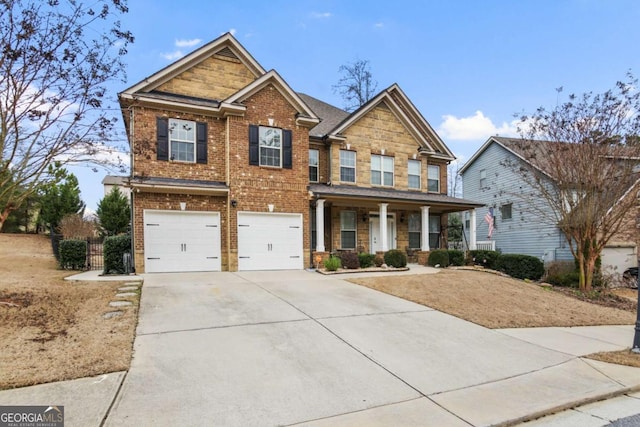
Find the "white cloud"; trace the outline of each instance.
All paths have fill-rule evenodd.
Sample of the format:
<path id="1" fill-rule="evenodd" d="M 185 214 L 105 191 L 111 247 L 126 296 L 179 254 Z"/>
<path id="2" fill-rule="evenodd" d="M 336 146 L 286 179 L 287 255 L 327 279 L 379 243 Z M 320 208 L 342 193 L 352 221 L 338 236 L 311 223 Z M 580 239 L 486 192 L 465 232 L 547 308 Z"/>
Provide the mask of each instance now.
<path id="1" fill-rule="evenodd" d="M 384 23 L 380 22 L 378 22 L 374 24 L 374 27 L 377 28 L 382 28 L 384 27 Z"/>
<path id="2" fill-rule="evenodd" d="M 491 136 L 495 135 L 508 136 L 518 136 L 517 127 L 519 120 L 514 120 L 509 123 L 505 122 L 498 126 L 493 123 L 491 119 L 485 116 L 481 111 L 477 110 L 473 116 L 463 117 L 459 118 L 452 115 L 447 115 L 443 116 L 443 121 L 438 128 L 438 132 L 444 139 L 455 140 L 472 140 L 487 139 Z"/>
<path id="3" fill-rule="evenodd" d="M 235 28 L 231 28 L 229 31 L 230 34 L 234 36 L 235 36 L 235 35 L 237 31 Z"/>
<path id="4" fill-rule="evenodd" d="M 331 17 L 333 15 L 329 12 L 312 12 L 311 15 L 312 18 L 321 19 L 326 19 Z"/>
<path id="5" fill-rule="evenodd" d="M 193 38 L 195 39 L 179 39 L 174 42 L 175 46 L 179 48 L 186 47 L 192 47 L 200 43 L 202 40 L 198 38 Z"/>
<path id="6" fill-rule="evenodd" d="M 180 50 L 175 50 L 175 51 L 167 53 L 162 53 L 161 55 L 164 59 L 171 60 L 176 60 L 184 56 L 184 53 Z"/>

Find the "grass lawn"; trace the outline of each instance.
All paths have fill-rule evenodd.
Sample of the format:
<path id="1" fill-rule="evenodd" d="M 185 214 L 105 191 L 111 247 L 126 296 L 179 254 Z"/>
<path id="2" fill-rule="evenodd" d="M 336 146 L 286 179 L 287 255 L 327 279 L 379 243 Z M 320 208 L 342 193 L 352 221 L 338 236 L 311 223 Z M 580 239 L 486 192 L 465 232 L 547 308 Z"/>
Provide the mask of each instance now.
<path id="1" fill-rule="evenodd" d="M 621 290 L 621 297 L 610 297 L 596 303 L 586 299 L 579 299 L 566 290 L 560 292 L 531 283 L 481 271 L 446 269 L 436 274 L 403 276 L 392 276 L 348 279 L 352 282 L 418 303 L 489 328 L 556 327 L 635 324 L 636 315 L 636 304 L 632 298 L 637 291 Z M 592 356 L 600 360 L 640 367 L 640 356 L 626 351 L 622 351 Z"/>
<path id="2" fill-rule="evenodd" d="M 103 314 L 115 310 L 108 305 L 124 282 L 79 282 L 62 280 L 75 272 L 58 270 L 49 239 L 45 236 L 0 234 L 0 332 L 0 389 L 4 389 L 90 376 L 129 369 L 137 319 L 138 297 L 129 300 L 135 303 L 125 310 L 122 316 L 104 320 Z"/>

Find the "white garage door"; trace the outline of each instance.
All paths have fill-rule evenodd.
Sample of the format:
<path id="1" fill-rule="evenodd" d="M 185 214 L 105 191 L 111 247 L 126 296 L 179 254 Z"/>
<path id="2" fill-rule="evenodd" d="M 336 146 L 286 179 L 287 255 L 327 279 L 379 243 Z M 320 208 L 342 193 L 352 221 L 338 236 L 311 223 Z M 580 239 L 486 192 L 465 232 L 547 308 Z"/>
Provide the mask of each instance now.
<path id="1" fill-rule="evenodd" d="M 253 270 L 268 270 L 303 269 L 303 241 L 302 214 L 287 214 L 244 212 L 238 212 L 238 267 L 240 271 Z"/>
<path id="2" fill-rule="evenodd" d="M 146 273 L 159 272 L 218 271 L 221 269 L 220 216 L 218 212 L 160 211 L 154 210 L 144 210 L 144 233 L 145 269 Z"/>
<path id="3" fill-rule="evenodd" d="M 637 263 L 635 247 L 631 246 L 623 247 L 605 247 L 601 254 L 601 264 L 603 273 L 608 274 L 621 274 L 628 268 L 637 266 Z"/>

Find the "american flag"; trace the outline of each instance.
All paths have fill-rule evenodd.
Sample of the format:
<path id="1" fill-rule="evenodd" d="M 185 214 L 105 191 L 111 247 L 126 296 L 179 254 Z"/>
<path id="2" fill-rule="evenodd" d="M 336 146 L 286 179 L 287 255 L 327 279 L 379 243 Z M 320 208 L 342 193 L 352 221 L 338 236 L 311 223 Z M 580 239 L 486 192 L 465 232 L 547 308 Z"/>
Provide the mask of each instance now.
<path id="1" fill-rule="evenodd" d="M 494 212 L 493 207 L 489 207 L 489 209 L 487 213 L 484 218 L 488 225 L 488 238 L 491 238 L 494 228 Z"/>

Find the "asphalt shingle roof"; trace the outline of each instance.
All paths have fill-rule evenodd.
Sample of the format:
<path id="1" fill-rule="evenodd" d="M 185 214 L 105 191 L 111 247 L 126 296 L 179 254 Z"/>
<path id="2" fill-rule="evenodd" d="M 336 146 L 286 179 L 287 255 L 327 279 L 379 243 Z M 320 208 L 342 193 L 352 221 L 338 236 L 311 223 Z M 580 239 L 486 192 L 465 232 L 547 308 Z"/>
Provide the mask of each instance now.
<path id="1" fill-rule="evenodd" d="M 318 137 L 322 137 L 329 133 L 333 129 L 341 122 L 351 114 L 348 112 L 303 93 L 297 93 L 300 97 L 307 105 L 322 121 L 308 132 L 310 136 Z"/>

